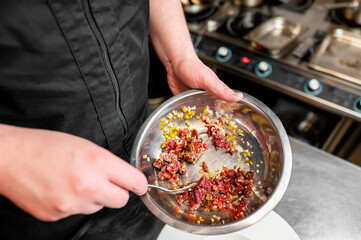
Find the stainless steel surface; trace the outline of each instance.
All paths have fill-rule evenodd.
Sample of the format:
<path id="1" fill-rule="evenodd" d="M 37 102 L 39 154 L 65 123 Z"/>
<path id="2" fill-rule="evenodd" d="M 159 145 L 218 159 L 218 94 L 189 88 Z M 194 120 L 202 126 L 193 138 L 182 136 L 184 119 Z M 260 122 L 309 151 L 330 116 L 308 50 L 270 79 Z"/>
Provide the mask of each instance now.
<path id="1" fill-rule="evenodd" d="M 284 196 L 274 210 L 290 224 L 302 240 L 356 240 L 361 239 L 361 206 L 360 202 L 361 196 L 361 190 L 360 186 L 361 178 L 361 168 L 357 166 L 293 138 L 290 137 L 293 159 L 291 180 Z"/>
<path id="2" fill-rule="evenodd" d="M 208 9 L 211 8 L 212 5 L 211 4 L 207 4 L 205 5 L 189 5 L 183 6 L 183 9 L 185 13 L 194 14 L 196 14 Z"/>
<path id="3" fill-rule="evenodd" d="M 353 6 L 345 8 L 343 11 L 345 18 L 359 25 L 361 25 L 361 7 L 360 0 L 353 0 L 352 2 Z"/>
<path id="4" fill-rule="evenodd" d="M 238 7 L 234 5 L 229 1 L 227 1 L 219 7 L 218 11 L 216 11 L 216 13 L 206 20 L 206 28 L 202 30 L 199 32 L 201 35 L 205 32 L 212 32 L 216 30 L 218 28 L 226 21 L 228 17 L 233 15 L 234 14 L 238 11 Z"/>
<path id="5" fill-rule="evenodd" d="M 342 1 L 325 5 L 326 8 L 329 9 L 343 9 L 343 13 L 344 17 L 350 21 L 355 23 L 361 25 L 361 7 L 360 0 L 351 0 L 353 1 L 348 0 L 346 1 Z"/>
<path id="6" fill-rule="evenodd" d="M 184 12 L 190 14 L 197 14 L 207 10 L 214 6 L 216 6 L 219 4 L 219 0 L 181 0 L 182 5 L 183 9 Z"/>
<path id="7" fill-rule="evenodd" d="M 173 196 L 163 193 L 153 188 L 141 197 L 146 206 L 158 217 L 166 223 L 176 228 L 189 232 L 199 234 L 218 234 L 227 233 L 244 228 L 253 224 L 270 212 L 279 201 L 286 189 L 291 172 L 292 158 L 288 137 L 281 123 L 274 113 L 265 105 L 249 95 L 244 93 L 244 98 L 236 103 L 227 103 L 212 96 L 205 92 L 193 90 L 182 93 L 166 101 L 148 118 L 139 131 L 132 150 L 131 163 L 143 172 L 147 177 L 149 183 L 163 186 L 169 188 L 170 184 L 166 181 L 157 180 L 157 172 L 151 163 L 160 155 L 161 151 L 159 147 L 164 140 L 159 125 L 159 120 L 166 117 L 173 110 L 181 110 L 181 106 L 196 106 L 198 112 L 202 112 L 204 107 L 208 105 L 210 109 L 214 111 L 233 114 L 232 118 L 240 129 L 244 130 L 243 143 L 241 138 L 237 138 L 237 142 L 244 147 L 251 145 L 253 166 L 243 160 L 216 150 L 212 147 L 202 154 L 197 163 L 188 165 L 190 175 L 183 175 L 180 179 L 184 184 L 199 179 L 199 163 L 206 161 L 210 169 L 222 168 L 222 165 L 231 168 L 238 165 L 243 169 L 247 168 L 256 171 L 256 176 L 254 182 L 254 194 L 248 200 L 254 211 L 244 219 L 236 220 L 224 211 L 215 212 L 211 211 L 205 212 L 199 209 L 190 213 L 186 206 L 178 206 Z M 193 117 L 189 126 L 197 128 L 201 121 Z M 224 221 L 211 222 L 214 215 L 220 217 Z M 200 224 L 196 223 L 200 215 L 204 221 Z M 196 214 L 197 220 L 189 215 Z M 193 171 L 189 168 L 197 168 L 197 171 Z M 149 156 L 144 159 L 144 155 Z"/>
<path id="8" fill-rule="evenodd" d="M 178 194 L 183 193 L 187 191 L 191 188 L 197 185 L 199 183 L 197 182 L 193 182 L 188 184 L 187 184 L 184 186 L 177 189 L 170 189 L 162 187 L 158 185 L 150 184 L 148 184 L 148 187 L 153 188 L 159 189 L 160 190 L 168 194 Z"/>
<path id="9" fill-rule="evenodd" d="M 359 4 L 358 0 L 354 0 L 356 1 L 350 1 L 331 3 L 326 4 L 323 6 L 327 9 L 338 9 L 343 8 L 341 9 L 346 8 L 354 8 L 359 6 Z"/>
<path id="10" fill-rule="evenodd" d="M 233 0 L 234 4 L 238 6 L 243 6 L 248 8 L 252 8 L 257 7 L 263 3 L 263 0 Z"/>
<path id="11" fill-rule="evenodd" d="M 310 62 L 309 66 L 315 69 L 347 80 L 357 84 L 361 86 L 361 38 L 358 34 L 342 29 L 335 29 L 330 33 L 328 34 L 319 47 Z"/>
<path id="12" fill-rule="evenodd" d="M 306 29 L 301 24 L 292 22 L 283 17 L 275 17 L 268 20 L 253 30 L 244 37 L 251 42 L 251 46 L 255 49 L 262 49 L 267 52 L 274 56 L 280 57 L 283 54 L 290 50 L 293 46 L 297 44 L 297 39 Z"/>
<path id="13" fill-rule="evenodd" d="M 350 31 L 361 36 L 361 27 L 342 22 L 338 23 L 330 19 L 330 11 L 323 6 L 327 5 L 336 1 L 322 0 L 317 0 L 313 1 L 305 1 L 313 4 L 306 11 L 302 12 L 293 11 L 274 5 L 268 3 L 254 9 L 260 13 L 272 16 L 281 16 L 289 20 L 294 21 L 302 25 L 308 27 L 306 31 L 298 37 L 299 43 L 292 49 L 288 53 L 277 59 L 277 56 L 269 56 L 261 51 L 252 49 L 248 42 L 241 38 L 236 37 L 216 31 L 214 26 L 211 31 L 207 31 L 207 18 L 203 21 L 193 22 L 188 22 L 188 27 L 191 32 L 197 35 L 194 45 L 197 48 L 202 41 L 202 38 L 207 37 L 223 43 L 223 46 L 231 45 L 242 49 L 254 51 L 258 55 L 263 55 L 265 59 L 271 58 L 275 58 L 280 67 L 298 73 L 316 77 L 323 83 L 330 85 L 332 88 L 337 89 L 361 96 L 361 85 L 330 74 L 318 71 L 309 67 L 308 60 L 304 61 L 302 59 L 306 52 L 306 48 L 311 46 L 315 41 L 315 37 L 319 31 L 330 32 L 334 29 L 339 28 Z M 217 69 L 229 71 L 249 80 L 265 86 L 308 104 L 337 115 L 347 117 L 361 122 L 361 113 L 341 104 L 327 100 L 319 96 L 315 96 L 308 94 L 301 90 L 293 88 L 275 81 L 271 81 L 266 78 L 260 78 L 241 70 L 236 67 L 229 67 L 218 61 L 212 56 L 199 52 L 198 55 L 204 62 L 217 72 Z M 278 1 L 287 4 L 293 1 Z"/>
<path id="14" fill-rule="evenodd" d="M 335 152 L 337 146 L 342 145 L 342 138 L 343 140 L 346 134 L 348 130 L 349 131 L 351 126 L 354 122 L 354 121 L 348 118 L 343 117 L 339 122 L 331 133 L 327 140 L 322 146 L 322 150 L 331 153 Z"/>

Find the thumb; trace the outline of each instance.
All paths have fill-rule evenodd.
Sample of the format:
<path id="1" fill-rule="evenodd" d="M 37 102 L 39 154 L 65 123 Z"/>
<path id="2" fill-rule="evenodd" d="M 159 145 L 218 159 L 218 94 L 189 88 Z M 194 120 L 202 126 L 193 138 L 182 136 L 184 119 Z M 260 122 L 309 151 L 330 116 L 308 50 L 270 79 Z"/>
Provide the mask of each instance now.
<path id="1" fill-rule="evenodd" d="M 215 96 L 223 100 L 231 102 L 235 102 L 241 100 L 243 96 L 244 95 L 240 92 L 233 91 L 232 89 L 228 87 L 225 83 L 220 80 L 214 72 L 211 72 L 214 74 L 208 74 L 211 75 L 207 77 L 207 81 L 202 81 L 204 85 L 200 87 L 202 88 L 214 96 Z"/>

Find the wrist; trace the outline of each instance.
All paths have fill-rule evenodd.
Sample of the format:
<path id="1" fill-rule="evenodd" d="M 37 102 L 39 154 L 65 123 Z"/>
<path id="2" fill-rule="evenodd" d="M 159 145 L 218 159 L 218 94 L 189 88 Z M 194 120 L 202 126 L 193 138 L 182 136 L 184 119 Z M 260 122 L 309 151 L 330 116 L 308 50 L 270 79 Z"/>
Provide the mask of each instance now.
<path id="1" fill-rule="evenodd" d="M 172 55 L 170 57 L 166 57 L 164 61 L 162 61 L 168 73 L 179 67 L 177 66 L 182 66 L 184 63 L 189 62 L 200 61 L 198 57 L 193 48 L 190 51 L 189 49 L 186 51 L 179 51 L 179 52 Z"/>

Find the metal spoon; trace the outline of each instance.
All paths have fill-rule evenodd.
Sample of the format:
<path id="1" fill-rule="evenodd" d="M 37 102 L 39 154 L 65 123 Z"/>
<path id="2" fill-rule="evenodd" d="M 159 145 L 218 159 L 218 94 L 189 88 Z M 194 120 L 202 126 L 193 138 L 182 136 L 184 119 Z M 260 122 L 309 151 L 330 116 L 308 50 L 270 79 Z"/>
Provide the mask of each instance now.
<path id="1" fill-rule="evenodd" d="M 155 188 L 160 190 L 166 193 L 171 194 L 176 194 L 183 193 L 187 191 L 191 188 L 197 185 L 198 183 L 198 181 L 197 181 L 184 185 L 183 187 L 176 189 L 168 189 L 157 185 L 149 184 L 148 183 L 148 187 Z"/>

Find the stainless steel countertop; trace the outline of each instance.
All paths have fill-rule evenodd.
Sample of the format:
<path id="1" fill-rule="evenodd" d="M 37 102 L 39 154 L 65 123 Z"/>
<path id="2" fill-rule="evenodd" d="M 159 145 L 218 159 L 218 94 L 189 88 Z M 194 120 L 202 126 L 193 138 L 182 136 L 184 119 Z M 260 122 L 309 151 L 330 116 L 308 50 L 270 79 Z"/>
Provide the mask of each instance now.
<path id="1" fill-rule="evenodd" d="M 290 139 L 293 156 L 293 162 L 291 178 L 285 194 L 274 210 L 288 222 L 299 236 L 301 240 L 317 240 L 322 239 L 327 240 L 338 239 L 336 240 L 361 239 L 361 167 L 360 167 L 293 138 Z"/>

